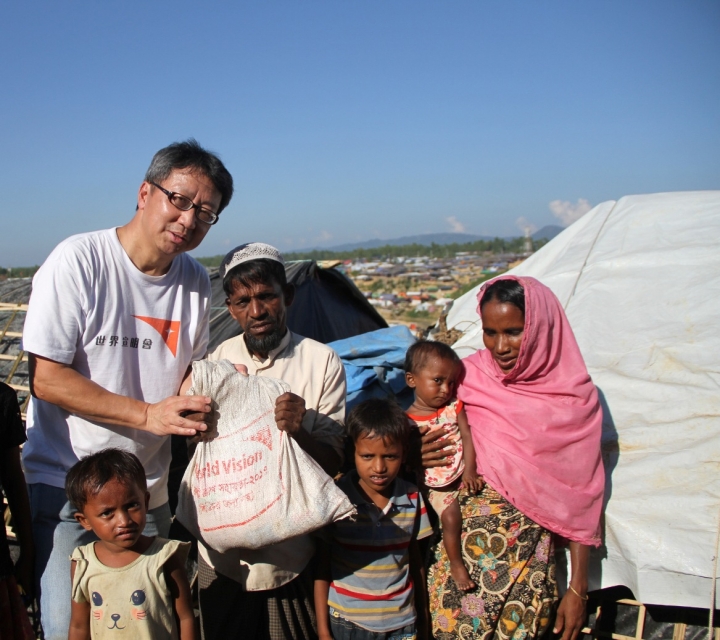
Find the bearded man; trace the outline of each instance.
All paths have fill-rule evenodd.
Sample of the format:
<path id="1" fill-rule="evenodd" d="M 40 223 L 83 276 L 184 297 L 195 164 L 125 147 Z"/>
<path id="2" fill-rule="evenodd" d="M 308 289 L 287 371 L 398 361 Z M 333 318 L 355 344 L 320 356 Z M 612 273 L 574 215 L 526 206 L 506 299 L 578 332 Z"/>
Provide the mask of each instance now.
<path id="1" fill-rule="evenodd" d="M 346 385 L 344 370 L 340 359 L 332 349 L 311 339 L 295 334 L 286 327 L 286 310 L 293 300 L 294 288 L 287 283 L 283 259 L 277 248 L 261 243 L 249 243 L 236 248 L 225 257 L 220 268 L 228 310 L 244 332 L 224 342 L 208 358 L 212 360 L 227 359 L 236 365 L 245 365 L 250 375 L 266 376 L 285 381 L 292 391 L 278 397 L 274 414 L 278 428 L 285 431 L 332 476 L 342 463 Z M 252 638 L 274 640 L 317 638 L 312 594 L 313 582 L 309 564 L 314 552 L 314 543 L 308 534 L 257 550 L 237 549 L 222 553 L 200 544 L 199 573 L 201 621 L 204 640 Z"/>

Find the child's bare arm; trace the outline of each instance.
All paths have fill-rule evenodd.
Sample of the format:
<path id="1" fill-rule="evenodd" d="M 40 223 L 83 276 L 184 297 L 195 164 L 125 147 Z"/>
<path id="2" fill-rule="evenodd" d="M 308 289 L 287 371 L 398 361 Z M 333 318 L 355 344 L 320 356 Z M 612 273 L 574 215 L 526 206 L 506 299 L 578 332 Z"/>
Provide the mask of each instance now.
<path id="1" fill-rule="evenodd" d="M 179 636 L 179 640 L 195 640 L 195 619 L 191 599 L 190 587 L 183 560 L 179 555 L 175 553 L 164 566 L 165 579 L 173 599 L 173 613 L 175 618 Z"/>
<path id="2" fill-rule="evenodd" d="M 329 587 L 331 580 L 330 552 L 328 543 L 324 540 L 318 540 L 316 554 L 314 560 L 314 598 L 319 640 L 332 640 L 330 628 L 328 603 Z"/>
<path id="3" fill-rule="evenodd" d="M 459 411 L 457 417 L 463 448 L 463 456 L 465 468 L 462 480 L 469 492 L 477 493 L 481 491 L 484 485 L 484 481 L 482 477 L 478 475 L 477 471 L 476 456 L 471 433 L 464 408 Z"/>
<path id="4" fill-rule="evenodd" d="M 426 583 L 425 569 L 419 545 L 417 540 L 412 540 L 409 547 L 409 553 L 410 571 L 414 586 L 414 596 L 417 619 L 416 623 L 418 640 L 428 640 L 430 636 Z"/>
<path id="5" fill-rule="evenodd" d="M 90 640 L 90 603 L 78 603 L 71 599 L 71 619 L 68 634 L 68 640 Z M 76 561 L 71 561 L 71 582 L 74 580 Z"/>

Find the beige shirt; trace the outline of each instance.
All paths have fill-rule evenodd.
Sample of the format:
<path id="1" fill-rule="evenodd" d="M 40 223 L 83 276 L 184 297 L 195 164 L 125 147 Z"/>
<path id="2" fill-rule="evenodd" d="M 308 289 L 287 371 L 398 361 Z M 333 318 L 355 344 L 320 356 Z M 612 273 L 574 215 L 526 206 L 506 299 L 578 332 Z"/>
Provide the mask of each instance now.
<path id="1" fill-rule="evenodd" d="M 72 590 L 72 600 L 81 603 L 90 603 L 90 628 L 92 640 L 131 638 L 137 640 L 178 639 L 178 631 L 174 614 L 174 600 L 166 581 L 164 567 L 173 555 L 179 554 L 184 564 L 191 544 L 156 537 L 145 552 L 125 567 L 114 568 L 102 565 L 95 552 L 96 542 L 76 548 L 71 557 L 76 564 Z"/>
<path id="2" fill-rule="evenodd" d="M 288 331 L 277 349 L 270 352 L 264 360 L 249 353 L 242 335 L 223 342 L 208 358 L 212 360 L 228 359 L 234 364 L 244 364 L 251 375 L 265 376 L 282 380 L 290 386 L 291 391 L 305 400 L 306 412 L 302 425 L 317 441 L 331 445 L 342 457 L 344 442 L 344 422 L 346 389 L 345 372 L 339 356 L 328 346 Z M 199 551 L 204 560 L 219 573 L 240 583 L 248 591 L 267 590 L 277 588 L 289 582 L 303 571 L 314 554 L 314 545 L 309 535 L 304 535 L 258 550 L 238 549 L 220 553 L 199 543 Z"/>

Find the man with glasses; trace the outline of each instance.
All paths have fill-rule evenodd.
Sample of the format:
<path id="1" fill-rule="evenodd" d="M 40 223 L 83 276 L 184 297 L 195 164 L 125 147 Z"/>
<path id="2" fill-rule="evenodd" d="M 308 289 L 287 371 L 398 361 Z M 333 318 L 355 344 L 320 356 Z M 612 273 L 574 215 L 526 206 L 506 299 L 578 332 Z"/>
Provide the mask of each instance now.
<path id="1" fill-rule="evenodd" d="M 145 468 L 150 496 L 145 534 L 167 536 L 170 524 L 167 483 L 170 460 L 170 434 L 193 435 L 207 426 L 187 419 L 184 414 L 210 411 L 210 397 L 176 395 L 191 362 L 204 357 L 209 339 L 210 283 L 205 269 L 185 253 L 197 247 L 230 201 L 233 191 L 232 177 L 218 158 L 190 140 L 163 148 L 154 157 L 139 190 L 135 215 L 128 224 L 116 228 L 73 236 L 56 247 L 36 275 L 24 330 L 24 349 L 29 352 L 32 398 L 28 412 L 28 440 L 22 453 L 30 494 L 36 550 L 36 575 L 40 581 L 42 623 L 46 639 L 67 638 L 70 615 L 70 555 L 76 546 L 95 540 L 74 519 L 75 508 L 67 502 L 64 486 L 66 472 L 82 457 L 113 446 L 136 454 Z"/>

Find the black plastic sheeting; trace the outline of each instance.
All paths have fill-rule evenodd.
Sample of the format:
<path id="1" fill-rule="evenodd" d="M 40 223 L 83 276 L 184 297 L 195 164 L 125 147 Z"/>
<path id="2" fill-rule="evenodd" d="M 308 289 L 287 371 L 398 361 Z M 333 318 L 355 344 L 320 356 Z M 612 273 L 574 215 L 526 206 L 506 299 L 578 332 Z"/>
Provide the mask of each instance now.
<path id="1" fill-rule="evenodd" d="M 326 344 L 389 326 L 351 280 L 333 268 L 323 269 L 314 261 L 299 261 L 286 264 L 287 281 L 295 286 L 295 299 L 287 311 L 287 325 L 293 332 Z M 225 304 L 226 297 L 218 271 L 210 272 L 212 291 L 212 304 L 209 351 L 213 351 L 220 343 L 241 333 L 240 327 L 230 315 Z"/>
<path id="2" fill-rule="evenodd" d="M 606 638 L 614 633 L 632 637 L 636 635 L 638 615 L 639 610 L 637 606 L 620 603 L 620 599 L 635 599 L 633 593 L 625 587 L 619 586 L 588 593 L 591 599 L 588 603 L 589 625 Z M 643 640 L 674 640 L 674 624 L 679 623 L 687 625 L 683 640 L 706 640 L 708 636 L 709 609 L 691 608 L 654 605 L 646 605 L 646 614 L 644 620 Z M 714 621 L 716 626 L 720 620 L 720 611 L 716 611 Z M 599 604 L 602 608 L 599 618 L 594 614 Z"/>

